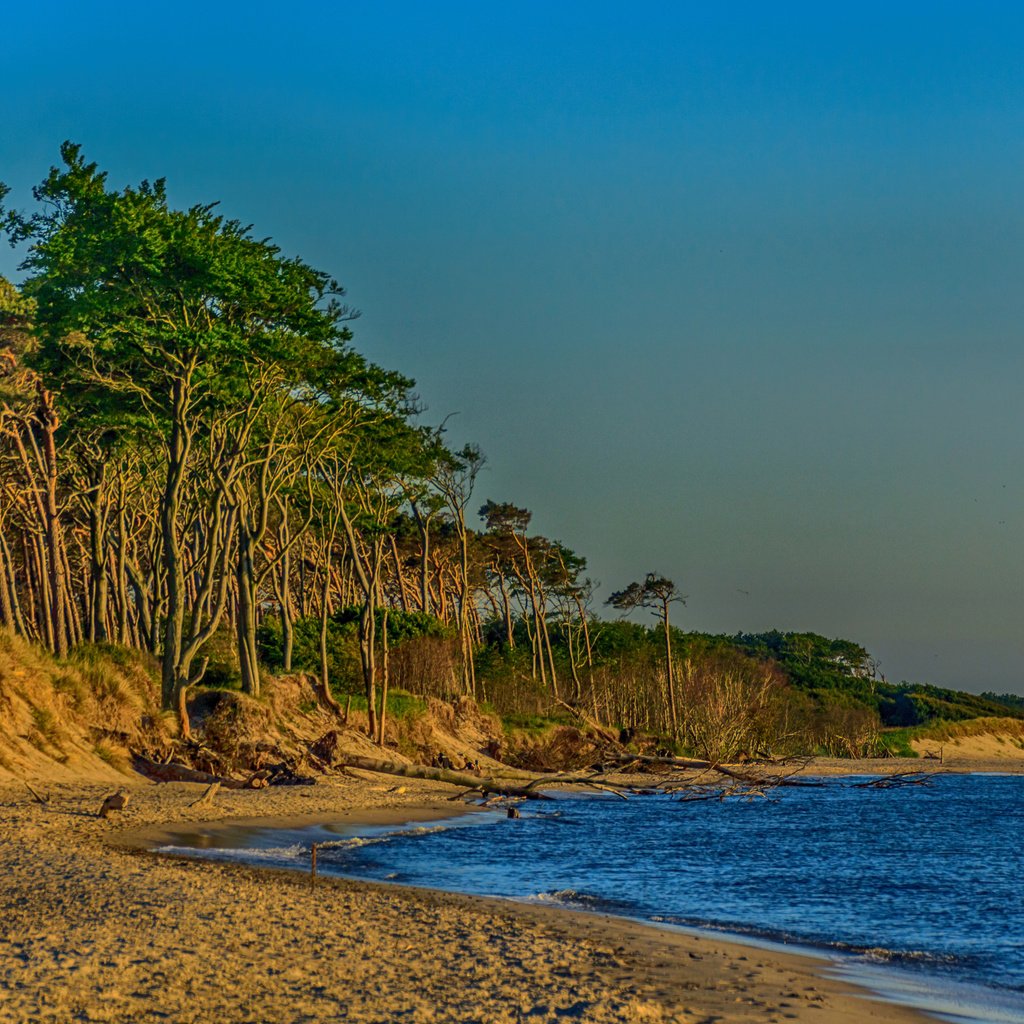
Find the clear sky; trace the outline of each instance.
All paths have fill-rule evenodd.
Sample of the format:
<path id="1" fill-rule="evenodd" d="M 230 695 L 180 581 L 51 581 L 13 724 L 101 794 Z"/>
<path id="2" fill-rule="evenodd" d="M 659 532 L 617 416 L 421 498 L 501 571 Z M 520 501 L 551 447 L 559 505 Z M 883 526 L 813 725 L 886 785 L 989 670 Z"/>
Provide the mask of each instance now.
<path id="1" fill-rule="evenodd" d="M 414 376 L 434 421 L 452 413 L 451 440 L 479 442 L 490 459 L 478 496 L 529 506 L 537 530 L 585 554 L 604 595 L 651 570 L 672 576 L 690 597 L 678 624 L 707 631 L 809 630 L 862 642 L 889 678 L 1024 693 L 1024 7 L 1017 3 L 464 2 L 40 3 L 5 9 L 0 77 L 0 175 L 21 205 L 71 138 L 120 185 L 164 175 L 178 204 L 221 199 L 225 210 L 342 281 L 359 310 L 355 344 L 374 360 Z M 0 272 L 17 279 L 15 254 L 2 249 Z"/>

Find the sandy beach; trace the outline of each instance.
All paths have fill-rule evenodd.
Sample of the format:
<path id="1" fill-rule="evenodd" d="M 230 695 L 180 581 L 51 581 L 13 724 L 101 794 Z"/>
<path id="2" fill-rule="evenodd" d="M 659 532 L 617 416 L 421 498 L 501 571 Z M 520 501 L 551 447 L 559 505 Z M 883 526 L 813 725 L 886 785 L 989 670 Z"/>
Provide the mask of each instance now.
<path id="1" fill-rule="evenodd" d="M 310 787 L 219 793 L 211 808 L 191 808 L 203 787 L 187 784 L 131 784 L 127 810 L 106 821 L 94 815 L 108 788 L 95 784 L 48 785 L 49 803 L 41 806 L 21 784 L 0 787 L 0 1021 L 205 1022 L 271 1024 L 341 1020 L 363 1022 L 514 1022 L 521 1021 L 782 1022 L 909 1024 L 926 1018 L 910 1010 L 865 999 L 866 994 L 821 976 L 825 962 L 595 915 L 442 893 L 320 878 L 315 890 L 303 875 L 163 857 L 144 850 L 160 840 L 160 825 L 251 819 L 401 821 L 451 815 L 450 790 L 416 782 L 399 787 L 368 779 L 349 779 Z"/>

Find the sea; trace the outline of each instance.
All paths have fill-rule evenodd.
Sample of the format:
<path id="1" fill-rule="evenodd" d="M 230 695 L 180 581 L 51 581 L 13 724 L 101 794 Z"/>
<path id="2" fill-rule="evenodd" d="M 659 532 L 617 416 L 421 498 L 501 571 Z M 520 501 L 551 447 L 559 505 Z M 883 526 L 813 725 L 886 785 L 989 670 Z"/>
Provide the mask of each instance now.
<path id="1" fill-rule="evenodd" d="M 1024 775 L 939 774 L 926 784 L 877 788 L 866 777 L 827 778 L 820 787 L 776 789 L 759 797 L 694 800 L 668 795 L 552 794 L 553 799 L 519 804 L 521 818 L 509 819 L 504 809 L 457 816 L 445 821 L 399 827 L 318 826 L 299 829 L 205 829 L 176 836 L 163 852 L 230 859 L 309 872 L 311 844 L 317 843 L 320 873 L 556 905 L 650 922 L 663 927 L 714 932 L 746 942 L 823 955 L 831 973 L 867 987 L 889 1000 L 911 1004 L 944 1021 L 1024 1024 Z"/>

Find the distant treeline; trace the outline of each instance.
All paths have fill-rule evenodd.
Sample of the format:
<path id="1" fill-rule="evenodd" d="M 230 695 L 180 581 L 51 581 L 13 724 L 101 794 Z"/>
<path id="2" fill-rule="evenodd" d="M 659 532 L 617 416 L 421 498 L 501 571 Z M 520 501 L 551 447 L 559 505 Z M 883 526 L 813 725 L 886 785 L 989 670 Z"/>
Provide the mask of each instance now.
<path id="1" fill-rule="evenodd" d="M 530 510 L 475 495 L 484 457 L 476 446 L 450 447 L 440 426 L 424 426 L 411 379 L 370 363 L 351 346 L 351 311 L 337 282 L 205 205 L 174 210 L 162 180 L 116 191 L 74 145 L 64 144 L 61 161 L 34 191 L 34 207 L 25 213 L 3 204 L 8 191 L 0 184 L 0 228 L 27 252 L 19 288 L 0 278 L 0 624 L 64 656 L 75 645 L 106 642 L 147 650 L 160 665 L 163 704 L 186 720 L 187 694 L 196 684 L 232 686 L 258 697 L 264 670 L 314 673 L 320 699 L 329 709 L 356 686 L 366 695 L 371 735 L 382 737 L 386 690 L 392 684 L 423 693 L 472 695 L 506 713 L 556 713 L 652 734 L 716 757 L 747 749 L 815 748 L 853 754 L 875 743 L 879 726 L 1006 711 L 1007 700 L 880 682 L 863 648 L 806 634 L 715 637 L 683 633 L 670 624 L 669 605 L 679 599 L 673 583 L 651 574 L 612 596 L 617 608 L 650 607 L 661 620 L 653 627 L 598 617 L 585 558 L 558 541 L 530 532 Z"/>

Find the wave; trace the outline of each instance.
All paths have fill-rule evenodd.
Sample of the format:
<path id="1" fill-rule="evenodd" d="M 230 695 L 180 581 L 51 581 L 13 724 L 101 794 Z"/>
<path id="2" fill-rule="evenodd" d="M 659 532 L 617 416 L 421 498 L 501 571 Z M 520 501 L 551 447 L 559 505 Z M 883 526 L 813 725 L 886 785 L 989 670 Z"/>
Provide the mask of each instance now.
<path id="1" fill-rule="evenodd" d="M 573 889 L 572 888 L 536 893 L 525 898 L 523 902 L 549 904 L 559 906 L 624 915 L 630 915 L 636 912 L 636 906 L 629 902 Z"/>
<path id="2" fill-rule="evenodd" d="M 196 858 L 248 862 L 294 862 L 310 858 L 312 844 L 293 844 L 280 847 L 236 847 L 226 848 L 167 845 L 158 848 L 155 852 Z M 447 831 L 455 825 L 440 825 L 419 826 L 397 829 L 370 836 L 354 836 L 342 839 L 321 841 L 316 843 L 318 857 L 329 859 L 332 851 L 340 853 L 364 847 L 387 843 L 397 838 L 415 837 Z"/>
<path id="3" fill-rule="evenodd" d="M 387 843 L 397 838 L 407 838 L 439 833 L 447 831 L 458 826 L 448 825 L 432 825 L 403 828 L 369 836 L 355 836 L 343 839 L 323 841 L 316 844 L 319 854 L 328 853 L 333 850 L 344 851 Z"/>
<path id="4" fill-rule="evenodd" d="M 536 893 L 526 898 L 528 902 L 550 903 L 559 905 L 594 906 L 601 902 L 601 898 L 591 894 L 580 892 L 570 888 L 556 891 Z"/>
<path id="5" fill-rule="evenodd" d="M 984 965 L 986 958 L 969 954 L 930 950 L 904 949 L 862 945 L 823 936 L 753 925 L 738 922 L 653 914 L 648 919 L 654 923 L 701 929 L 785 944 L 798 944 L 810 948 L 830 950 L 856 958 L 868 963 L 914 966 L 943 971 L 970 971 Z M 1024 991 L 1024 987 L 988 981 L 998 987 Z"/>
<path id="6" fill-rule="evenodd" d="M 200 848 L 189 846 L 168 845 L 157 848 L 155 852 L 170 855 L 186 856 L 194 858 L 237 861 L 294 862 L 309 856 L 310 848 L 300 844 L 295 844 L 285 847 L 245 848 Z"/>
<path id="7" fill-rule="evenodd" d="M 920 950 L 903 950 L 880 947 L 860 947 L 840 942 L 832 943 L 833 948 L 860 956 L 871 962 L 890 963 L 906 963 L 952 967 L 969 965 L 976 959 L 968 956 Z"/>

